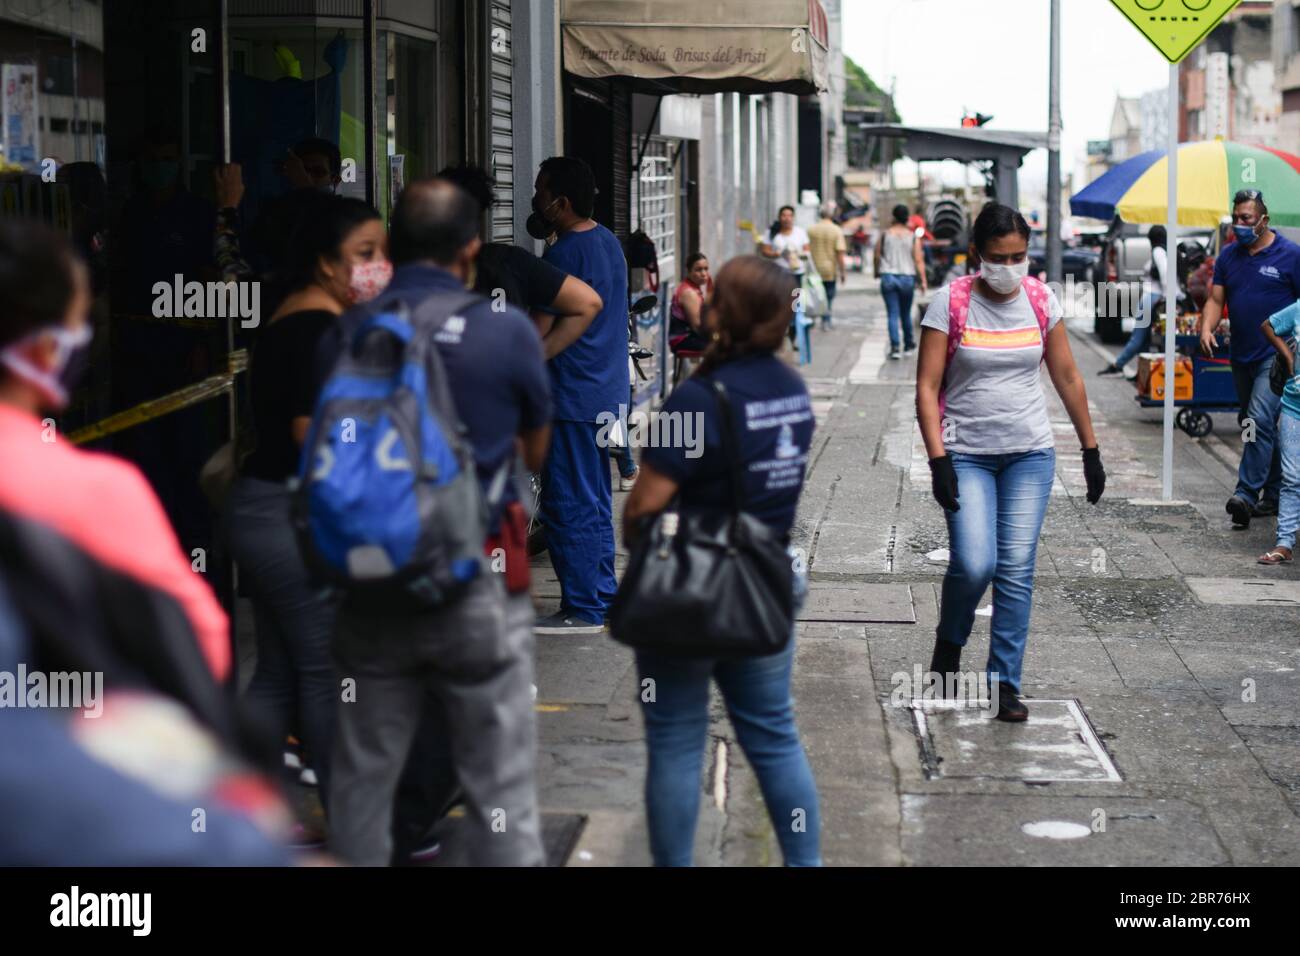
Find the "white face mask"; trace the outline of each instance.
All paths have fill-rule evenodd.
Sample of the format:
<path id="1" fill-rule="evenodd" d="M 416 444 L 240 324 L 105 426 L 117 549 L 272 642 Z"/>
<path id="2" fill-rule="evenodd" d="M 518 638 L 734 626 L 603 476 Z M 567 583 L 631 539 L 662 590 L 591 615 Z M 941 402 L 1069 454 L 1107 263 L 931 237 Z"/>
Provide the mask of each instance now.
<path id="1" fill-rule="evenodd" d="M 78 376 L 82 370 L 77 363 L 73 363 L 74 356 L 84 351 L 92 340 L 93 329 L 87 324 L 74 331 L 59 326 L 40 329 L 0 353 L 0 362 L 11 372 L 39 389 L 49 408 L 62 409 L 67 405 L 70 388 L 76 384 L 68 379 Z M 53 336 L 57 346 L 54 371 L 45 371 L 32 364 L 21 352 L 39 336 Z"/>
<path id="2" fill-rule="evenodd" d="M 1017 290 L 1021 285 L 1024 278 L 1028 276 L 1029 264 L 1027 257 L 1023 262 L 1011 265 L 988 263 L 981 263 L 980 275 L 993 290 L 1001 294 L 1009 294 Z"/>

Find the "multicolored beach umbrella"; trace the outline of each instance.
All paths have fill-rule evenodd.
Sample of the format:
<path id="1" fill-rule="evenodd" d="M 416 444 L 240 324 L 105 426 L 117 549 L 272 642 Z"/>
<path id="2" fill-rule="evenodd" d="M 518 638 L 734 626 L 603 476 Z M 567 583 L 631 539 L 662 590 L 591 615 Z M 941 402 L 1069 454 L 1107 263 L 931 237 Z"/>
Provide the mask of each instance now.
<path id="1" fill-rule="evenodd" d="M 1240 189 L 1260 189 L 1269 209 L 1272 226 L 1300 226 L 1300 157 L 1274 149 L 1218 140 L 1180 144 L 1178 156 L 1178 224 L 1193 227 L 1215 227 L 1230 212 L 1232 198 Z M 1111 221 L 1117 214 L 1125 222 L 1141 224 L 1167 222 L 1168 159 L 1165 150 L 1153 150 L 1134 157 L 1113 168 L 1070 198 L 1071 214 Z"/>

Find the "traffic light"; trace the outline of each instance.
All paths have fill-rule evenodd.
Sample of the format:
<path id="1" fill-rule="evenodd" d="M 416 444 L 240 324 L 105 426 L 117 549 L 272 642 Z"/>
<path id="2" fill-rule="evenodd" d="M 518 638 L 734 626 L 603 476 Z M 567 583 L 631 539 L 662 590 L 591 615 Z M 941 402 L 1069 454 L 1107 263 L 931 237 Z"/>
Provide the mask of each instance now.
<path id="1" fill-rule="evenodd" d="M 963 115 L 961 123 L 962 128 L 969 128 L 982 127 L 994 118 L 992 115 L 986 115 L 978 112 L 973 115 Z"/>

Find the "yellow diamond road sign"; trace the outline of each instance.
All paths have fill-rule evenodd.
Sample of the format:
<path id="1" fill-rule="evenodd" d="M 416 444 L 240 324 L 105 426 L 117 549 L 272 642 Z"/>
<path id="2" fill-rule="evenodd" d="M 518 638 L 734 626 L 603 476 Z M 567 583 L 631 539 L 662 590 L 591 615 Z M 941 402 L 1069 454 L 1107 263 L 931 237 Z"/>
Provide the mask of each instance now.
<path id="1" fill-rule="evenodd" d="M 1144 34 L 1171 63 L 1178 63 L 1206 37 L 1211 31 L 1241 0 L 1112 0 L 1113 4 Z"/>

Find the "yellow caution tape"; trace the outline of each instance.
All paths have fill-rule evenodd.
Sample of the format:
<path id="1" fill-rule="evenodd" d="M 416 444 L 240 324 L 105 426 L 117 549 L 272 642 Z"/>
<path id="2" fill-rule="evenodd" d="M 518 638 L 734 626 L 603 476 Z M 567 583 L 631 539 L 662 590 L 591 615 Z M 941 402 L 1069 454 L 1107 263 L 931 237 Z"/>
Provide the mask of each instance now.
<path id="1" fill-rule="evenodd" d="M 235 377 L 248 369 L 247 349 L 240 349 L 228 354 L 228 371 L 213 375 L 193 384 L 112 415 L 76 430 L 67 437 L 73 444 L 85 444 L 174 412 L 229 393 L 233 387 Z"/>

